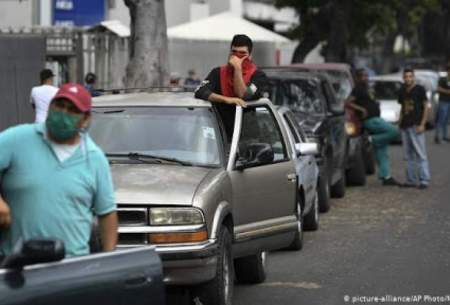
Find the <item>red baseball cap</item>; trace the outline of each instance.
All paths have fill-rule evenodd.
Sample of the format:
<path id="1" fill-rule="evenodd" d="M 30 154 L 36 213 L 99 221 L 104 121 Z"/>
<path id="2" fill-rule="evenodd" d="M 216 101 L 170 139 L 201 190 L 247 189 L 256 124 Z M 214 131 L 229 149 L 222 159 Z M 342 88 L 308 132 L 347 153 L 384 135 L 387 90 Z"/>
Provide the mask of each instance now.
<path id="1" fill-rule="evenodd" d="M 91 94 L 81 85 L 76 83 L 68 83 L 61 86 L 59 90 L 56 94 L 53 100 L 61 98 L 65 98 L 71 101 L 79 110 L 83 112 L 87 112 L 91 110 L 92 104 Z"/>

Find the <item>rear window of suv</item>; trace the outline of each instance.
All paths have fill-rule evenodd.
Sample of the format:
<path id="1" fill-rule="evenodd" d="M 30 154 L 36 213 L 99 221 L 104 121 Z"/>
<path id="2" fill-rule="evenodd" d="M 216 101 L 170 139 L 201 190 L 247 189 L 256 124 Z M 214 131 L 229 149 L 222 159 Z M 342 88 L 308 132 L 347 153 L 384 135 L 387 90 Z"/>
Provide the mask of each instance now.
<path id="1" fill-rule="evenodd" d="M 293 112 L 300 112 L 308 114 L 315 114 L 322 113 L 325 111 L 323 103 L 320 96 L 320 88 L 316 82 L 309 80 L 296 79 L 296 80 L 272 80 L 271 96 L 272 100 L 277 105 L 289 107 Z"/>

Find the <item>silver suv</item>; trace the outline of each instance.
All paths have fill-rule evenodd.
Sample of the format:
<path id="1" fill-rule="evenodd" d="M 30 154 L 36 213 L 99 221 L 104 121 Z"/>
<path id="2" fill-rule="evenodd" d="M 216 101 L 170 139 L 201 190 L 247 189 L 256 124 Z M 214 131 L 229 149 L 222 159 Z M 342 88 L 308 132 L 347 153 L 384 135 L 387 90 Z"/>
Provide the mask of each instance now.
<path id="1" fill-rule="evenodd" d="M 153 244 L 162 258 L 166 285 L 190 285 L 194 294 L 204 304 L 231 304 L 234 274 L 240 282 L 257 283 L 265 280 L 265 253 L 269 250 L 296 246 L 301 235 L 297 186 L 297 179 L 293 151 L 280 117 L 268 99 L 248 103 L 248 108 L 237 107 L 233 135 L 227 135 L 220 117 L 211 103 L 196 99 L 189 93 L 166 93 L 140 93 L 103 96 L 94 99 L 93 121 L 90 134 L 106 153 L 110 160 L 119 211 L 119 247 L 125 248 Z"/>

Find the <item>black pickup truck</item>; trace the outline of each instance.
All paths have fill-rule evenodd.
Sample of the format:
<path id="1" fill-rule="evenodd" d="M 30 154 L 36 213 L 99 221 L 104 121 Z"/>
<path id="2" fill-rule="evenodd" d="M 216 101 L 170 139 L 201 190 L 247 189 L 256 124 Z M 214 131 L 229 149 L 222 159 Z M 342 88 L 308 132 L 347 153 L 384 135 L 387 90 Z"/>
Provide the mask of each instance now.
<path id="1" fill-rule="evenodd" d="M 161 305 L 165 304 L 164 290 L 161 262 L 153 247 L 145 247 L 128 250 L 89 255 L 81 257 L 64 259 L 64 247 L 62 241 L 52 240 L 33 240 L 17 245 L 13 254 L 4 258 L 0 266 L 0 305 L 23 305 L 27 304 L 40 305 L 62 305 L 98 304 L 113 305 L 135 305 L 146 304 Z"/>
<path id="2" fill-rule="evenodd" d="M 321 213 L 329 210 L 329 200 L 330 196 L 339 198 L 345 196 L 347 151 L 348 136 L 345 129 L 345 111 L 343 102 L 337 99 L 333 88 L 326 76 L 307 72 L 290 71 L 286 69 L 266 68 L 264 70 L 270 81 L 270 92 L 272 101 L 277 105 L 283 105 L 290 108 L 310 139 L 318 143 L 320 152 L 316 159 L 319 165 L 319 206 Z"/>

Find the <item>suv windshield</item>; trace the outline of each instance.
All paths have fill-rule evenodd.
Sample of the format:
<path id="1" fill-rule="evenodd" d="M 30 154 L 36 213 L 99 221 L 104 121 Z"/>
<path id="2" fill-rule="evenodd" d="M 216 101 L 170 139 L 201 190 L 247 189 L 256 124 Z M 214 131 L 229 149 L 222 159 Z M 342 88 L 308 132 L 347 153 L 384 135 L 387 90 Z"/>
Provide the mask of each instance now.
<path id="1" fill-rule="evenodd" d="M 295 80 L 272 80 L 271 83 L 272 86 L 271 91 L 271 98 L 274 104 L 289 107 L 294 112 L 300 112 L 312 115 L 324 113 L 324 106 L 320 98 L 319 91 L 320 89 L 317 83 L 313 81 L 304 79 L 297 79 Z"/>
<path id="2" fill-rule="evenodd" d="M 335 90 L 336 94 L 338 100 L 344 100 L 348 98 L 348 97 L 351 93 L 352 89 L 352 85 L 351 81 L 348 77 L 347 73 L 346 73 L 342 71 L 330 70 L 326 70 L 326 73 L 330 80 Z"/>
<path id="3" fill-rule="evenodd" d="M 397 100 L 398 96 L 398 93 L 402 86 L 402 82 L 392 81 L 374 81 L 372 85 L 373 85 L 374 94 L 376 99 L 379 100 Z"/>
<path id="4" fill-rule="evenodd" d="M 90 134 L 94 140 L 103 150 L 106 154 L 117 157 L 122 155 L 125 157 L 139 155 L 165 158 L 203 166 L 220 166 L 219 147 L 219 135 L 214 115 L 211 109 L 198 107 L 194 108 L 178 107 L 144 107 L 122 108 L 94 108 L 92 124 Z"/>

